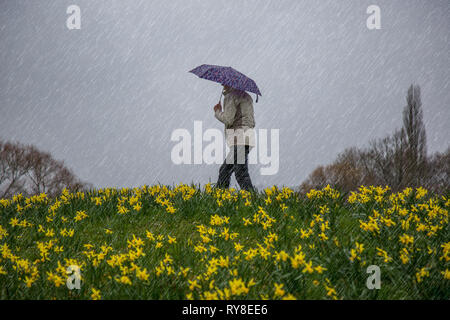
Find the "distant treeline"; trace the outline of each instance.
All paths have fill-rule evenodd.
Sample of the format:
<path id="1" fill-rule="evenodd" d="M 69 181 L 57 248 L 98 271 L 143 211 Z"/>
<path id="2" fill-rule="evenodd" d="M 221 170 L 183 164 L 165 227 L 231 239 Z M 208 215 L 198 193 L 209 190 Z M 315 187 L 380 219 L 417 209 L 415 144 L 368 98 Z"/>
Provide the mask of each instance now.
<path id="1" fill-rule="evenodd" d="M 426 134 L 423 118 L 420 87 L 411 85 L 407 93 L 407 104 L 403 111 L 403 126 L 392 134 L 380 139 L 372 140 L 366 148 L 351 147 L 340 153 L 334 162 L 328 165 L 317 167 L 302 184 L 300 188 L 300 192 L 306 192 L 313 188 L 320 188 L 329 184 L 343 191 L 356 190 L 360 185 L 389 186 L 395 191 L 408 187 L 416 187 L 420 186 L 439 193 L 450 191 L 450 146 L 442 153 L 436 153 L 430 156 L 427 155 Z"/>
<path id="2" fill-rule="evenodd" d="M 5 142 L 0 139 L 0 198 L 8 198 L 16 194 L 21 193 L 26 196 L 43 193 L 43 192 L 50 196 L 58 196 L 65 187 L 72 192 L 86 190 L 91 185 L 81 181 L 65 166 L 63 161 L 58 161 L 52 158 L 51 154 L 39 150 L 35 147 L 31 145 L 25 145 L 15 142 Z"/>

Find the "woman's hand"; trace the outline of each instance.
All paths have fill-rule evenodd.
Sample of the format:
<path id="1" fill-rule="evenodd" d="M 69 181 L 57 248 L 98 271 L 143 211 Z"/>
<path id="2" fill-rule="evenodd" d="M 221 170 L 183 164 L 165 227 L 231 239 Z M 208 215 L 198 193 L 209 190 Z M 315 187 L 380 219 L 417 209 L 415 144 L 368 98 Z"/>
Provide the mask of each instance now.
<path id="1" fill-rule="evenodd" d="M 222 111 L 222 107 L 220 102 L 214 106 L 214 112 L 221 111 Z"/>

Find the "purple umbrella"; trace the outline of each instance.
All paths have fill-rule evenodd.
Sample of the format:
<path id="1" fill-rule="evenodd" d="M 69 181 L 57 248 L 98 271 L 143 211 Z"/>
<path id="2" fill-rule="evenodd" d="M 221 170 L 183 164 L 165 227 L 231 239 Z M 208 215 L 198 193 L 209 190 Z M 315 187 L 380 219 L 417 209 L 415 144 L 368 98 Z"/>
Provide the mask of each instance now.
<path id="1" fill-rule="evenodd" d="M 214 65 L 208 65 L 204 64 L 188 72 L 193 73 L 199 77 L 205 79 L 217 82 L 231 87 L 239 90 L 251 92 L 256 94 L 256 102 L 258 102 L 258 96 L 262 96 L 255 82 L 251 79 L 231 67 L 227 67 Z"/>

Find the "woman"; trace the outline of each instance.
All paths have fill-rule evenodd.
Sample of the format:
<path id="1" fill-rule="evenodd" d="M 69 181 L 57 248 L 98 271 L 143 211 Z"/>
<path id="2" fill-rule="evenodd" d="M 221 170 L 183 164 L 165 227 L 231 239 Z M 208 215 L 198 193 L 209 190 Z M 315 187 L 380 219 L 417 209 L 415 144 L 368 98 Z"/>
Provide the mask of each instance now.
<path id="1" fill-rule="evenodd" d="M 254 129 L 255 125 L 253 105 L 253 101 L 248 93 L 233 88 L 223 84 L 224 106 L 223 112 L 222 107 L 220 102 L 214 106 L 215 117 L 225 125 L 225 134 L 227 145 L 231 148 L 227 156 L 219 171 L 219 175 L 216 187 L 221 188 L 228 188 L 230 183 L 232 173 L 234 172 L 237 182 L 241 188 L 250 191 L 255 191 L 251 181 L 248 170 L 248 155 L 251 149 L 255 144 Z"/>

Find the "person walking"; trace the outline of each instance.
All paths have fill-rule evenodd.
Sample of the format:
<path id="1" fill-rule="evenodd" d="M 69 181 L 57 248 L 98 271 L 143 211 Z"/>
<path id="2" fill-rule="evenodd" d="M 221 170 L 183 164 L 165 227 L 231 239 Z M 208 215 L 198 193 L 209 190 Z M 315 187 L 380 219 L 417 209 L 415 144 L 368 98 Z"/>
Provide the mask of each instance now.
<path id="1" fill-rule="evenodd" d="M 223 85 L 224 106 L 222 111 L 222 106 L 220 102 L 214 106 L 215 117 L 225 125 L 225 136 L 227 145 L 231 148 L 219 170 L 219 174 L 216 186 L 218 188 L 229 188 L 231 177 L 234 173 L 240 188 L 249 191 L 255 191 L 248 170 L 248 155 L 252 147 L 255 147 L 255 135 L 254 131 L 255 123 L 254 116 L 253 101 L 251 97 L 247 92 Z"/>

